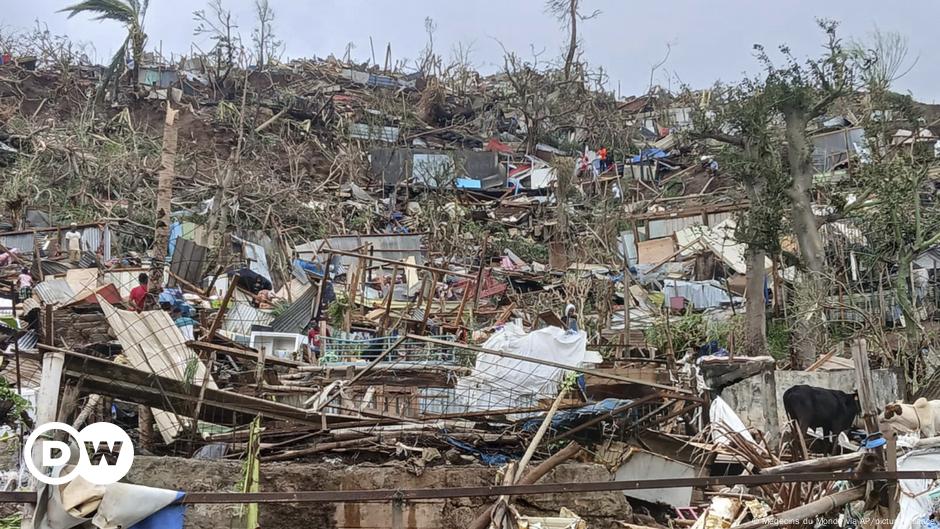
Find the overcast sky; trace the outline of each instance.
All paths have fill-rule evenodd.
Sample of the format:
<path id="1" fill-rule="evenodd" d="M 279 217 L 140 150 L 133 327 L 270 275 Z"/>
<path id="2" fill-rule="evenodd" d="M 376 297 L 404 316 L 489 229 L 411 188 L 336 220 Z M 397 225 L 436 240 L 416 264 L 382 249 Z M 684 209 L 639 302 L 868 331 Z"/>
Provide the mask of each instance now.
<path id="1" fill-rule="evenodd" d="M 757 70 L 751 46 L 759 42 L 772 49 L 785 42 L 800 56 L 818 52 L 823 38 L 814 21 L 818 16 L 842 21 L 841 35 L 863 38 L 874 29 L 899 32 L 908 38 L 911 58 L 918 58 L 915 68 L 895 85 L 924 102 L 940 102 L 940 72 L 933 56 L 940 48 L 940 35 L 935 26 L 940 17 L 940 1 L 912 0 L 902 3 L 879 0 L 664 0 L 637 2 L 629 0 L 581 0 L 585 11 L 601 10 L 599 18 L 583 22 L 581 34 L 585 58 L 593 65 L 601 65 L 610 73 L 610 87 L 624 95 L 646 92 L 651 65 L 660 61 L 671 46 L 668 61 L 656 75 L 655 83 L 675 88 L 681 81 L 695 87 L 709 86 L 716 80 L 732 81 Z M 362 61 L 371 58 L 370 36 L 379 62 L 383 61 L 386 43 L 391 43 L 393 59 L 415 58 L 426 43 L 425 16 L 436 22 L 435 50 L 447 54 L 458 42 L 471 46 L 474 66 L 489 74 L 501 65 L 502 47 L 531 56 L 531 48 L 544 52 L 543 57 L 558 56 L 566 40 L 565 32 L 544 10 L 542 0 L 269 0 L 276 13 L 275 32 L 285 43 L 287 57 L 342 55 L 348 43 L 353 43 L 353 56 Z M 37 19 L 47 24 L 51 31 L 93 44 L 97 62 L 106 62 L 123 38 L 122 28 L 113 22 L 95 22 L 82 15 L 69 19 L 57 11 L 71 0 L 31 0 L 4 11 L 0 24 L 4 31 L 31 26 Z M 205 5 L 199 0 L 152 0 L 144 28 L 149 36 L 148 49 L 162 46 L 164 52 L 188 53 L 191 41 L 208 48 L 207 37 L 194 37 L 192 11 Z M 251 0 L 222 0 L 233 13 L 245 38 L 249 37 L 254 20 Z"/>

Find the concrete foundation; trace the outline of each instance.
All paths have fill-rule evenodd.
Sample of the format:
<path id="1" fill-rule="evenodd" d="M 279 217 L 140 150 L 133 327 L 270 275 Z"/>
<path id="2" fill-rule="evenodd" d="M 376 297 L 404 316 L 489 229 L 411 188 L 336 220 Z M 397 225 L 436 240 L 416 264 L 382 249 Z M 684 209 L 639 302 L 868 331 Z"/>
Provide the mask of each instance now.
<path id="1" fill-rule="evenodd" d="M 363 464 L 351 466 L 344 463 L 263 463 L 261 471 L 261 491 L 276 491 L 411 488 L 437 488 L 493 485 L 496 477 L 496 468 L 473 465 L 445 465 L 426 468 L 417 476 L 405 461 L 377 465 Z M 393 505 L 389 503 L 290 504 L 260 504 L 260 525 L 265 528 L 387 529 L 392 527 Z M 191 460 L 176 458 L 137 457 L 126 481 L 157 487 L 197 492 L 236 491 L 242 475 L 242 466 L 239 462 Z M 556 515 L 563 505 L 586 519 L 592 529 L 618 528 L 616 520 L 631 521 L 632 509 L 621 491 L 599 493 L 558 494 L 513 498 L 522 515 Z M 403 529 L 466 527 L 484 505 L 493 501 L 485 498 L 456 498 L 454 499 L 407 502 L 402 506 L 401 517 Z M 243 528 L 238 505 L 206 505 L 188 506 L 185 528 L 192 529 Z M 600 464 L 569 463 L 560 466 L 543 479 L 543 483 L 611 480 L 611 474 Z"/>

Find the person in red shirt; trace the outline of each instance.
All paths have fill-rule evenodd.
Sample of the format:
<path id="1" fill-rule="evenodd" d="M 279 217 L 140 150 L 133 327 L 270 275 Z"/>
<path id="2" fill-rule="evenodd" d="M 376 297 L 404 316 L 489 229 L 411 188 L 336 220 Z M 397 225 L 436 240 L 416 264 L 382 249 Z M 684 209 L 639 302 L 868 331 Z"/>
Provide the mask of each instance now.
<path id="1" fill-rule="evenodd" d="M 319 322 L 316 321 L 312 322 L 307 334 L 308 340 L 308 350 L 311 352 L 313 363 L 320 359 L 322 348 L 321 334 L 320 331 Z M 327 328 L 326 332 L 326 336 L 329 337 L 329 331 Z"/>
<path id="2" fill-rule="evenodd" d="M 138 277 L 139 285 L 133 288 L 130 293 L 130 298 L 138 312 L 142 311 L 144 309 L 145 303 L 149 288 L 148 284 L 150 279 L 146 273 L 140 273 Z"/>

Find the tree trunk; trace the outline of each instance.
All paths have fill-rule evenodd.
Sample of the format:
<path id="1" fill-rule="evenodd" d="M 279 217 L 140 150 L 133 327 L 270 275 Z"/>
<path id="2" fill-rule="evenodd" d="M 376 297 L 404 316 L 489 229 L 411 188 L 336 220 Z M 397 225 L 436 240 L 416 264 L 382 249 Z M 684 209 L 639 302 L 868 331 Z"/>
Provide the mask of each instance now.
<path id="1" fill-rule="evenodd" d="M 150 289 L 158 291 L 163 287 L 163 273 L 168 249 L 173 179 L 175 178 L 175 167 L 178 139 L 178 129 L 175 122 L 178 111 L 173 109 L 168 100 L 164 129 L 161 157 L 161 167 L 158 173 L 158 178 L 154 244 L 150 275 Z"/>
<path id="2" fill-rule="evenodd" d="M 746 266 L 747 264 L 745 303 L 746 301 L 745 322 L 745 353 L 750 356 L 759 356 L 765 353 L 766 347 L 766 325 L 765 272 L 766 252 L 756 248 L 748 248 Z"/>
<path id="3" fill-rule="evenodd" d="M 811 146 L 806 137 L 808 116 L 800 110 L 789 110 L 784 112 L 788 150 L 788 160 L 792 183 L 789 192 L 792 203 L 791 221 L 798 242 L 805 273 L 800 285 L 801 295 L 796 296 L 801 306 L 795 306 L 794 345 L 796 354 L 793 367 L 799 369 L 807 367 L 816 360 L 816 349 L 821 328 L 820 321 L 822 301 L 826 293 L 824 277 L 824 259 L 823 247 L 811 205 L 811 197 L 814 169 L 811 162 Z"/>
<path id="4" fill-rule="evenodd" d="M 577 36 L 578 0 L 569 0 L 570 37 L 568 49 L 565 61 L 564 73 L 566 82 L 570 79 L 571 68 L 575 57 L 577 45 Z"/>
<path id="5" fill-rule="evenodd" d="M 138 74 L 144 50 L 145 40 L 145 36 L 140 28 L 132 29 L 131 42 L 131 53 L 134 64 L 131 70 L 131 86 L 136 87 L 139 81 L 139 77 Z"/>

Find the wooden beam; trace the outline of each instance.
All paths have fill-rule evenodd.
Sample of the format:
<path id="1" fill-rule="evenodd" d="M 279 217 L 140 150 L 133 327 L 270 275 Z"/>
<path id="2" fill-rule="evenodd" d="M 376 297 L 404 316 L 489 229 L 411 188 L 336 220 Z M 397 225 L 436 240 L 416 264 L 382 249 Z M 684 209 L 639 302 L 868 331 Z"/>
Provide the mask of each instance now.
<path id="1" fill-rule="evenodd" d="M 223 320 L 226 312 L 228 304 L 237 287 L 239 280 L 239 275 L 236 273 L 230 278 L 226 292 L 224 297 L 206 336 L 206 340 L 211 340 L 221 326 Z"/>
<path id="2" fill-rule="evenodd" d="M 421 270 L 449 275 L 473 280 L 475 276 L 459 272 L 433 267 L 423 265 L 419 265 L 376 256 L 370 256 L 367 254 L 361 254 L 342 250 L 330 249 L 329 253 L 337 255 L 360 258 L 364 257 L 376 262 Z"/>
<path id="3" fill-rule="evenodd" d="M 211 343 L 202 341 L 190 341 L 186 344 L 193 348 L 228 354 L 239 359 L 246 360 L 257 361 L 257 351 L 253 349 L 240 349 Z M 273 357 L 266 357 L 265 360 L 268 364 L 294 368 L 297 368 L 311 365 L 307 363 Z"/>
<path id="4" fill-rule="evenodd" d="M 787 525 L 795 521 L 813 518 L 853 501 L 861 499 L 865 496 L 865 486 L 860 486 L 830 495 L 804 505 L 763 518 L 739 525 L 734 529 L 757 529 L 769 526 Z"/>
<path id="5" fill-rule="evenodd" d="M 99 358 L 69 351 L 65 356 L 64 378 L 80 382 L 83 391 L 105 395 L 156 408 L 170 408 L 185 412 L 193 410 L 199 399 L 201 386 L 172 379 Z M 264 399 L 222 390 L 207 388 L 204 394 L 204 400 L 199 419 L 215 423 L 246 424 L 258 415 L 268 418 L 320 427 L 322 416 L 329 424 L 359 420 L 358 417 L 318 413 Z"/>
<path id="6" fill-rule="evenodd" d="M 403 343 L 406 338 L 407 337 L 403 336 L 397 340 L 377 357 L 365 368 L 354 376 L 347 384 L 347 386 L 352 387 L 363 377 L 373 369 L 376 365 L 382 361 L 392 352 Z M 330 404 L 340 393 L 336 392 L 328 399 L 318 406 L 318 411 Z"/>
<path id="7" fill-rule="evenodd" d="M 847 454 L 825 457 L 803 461 L 799 461 L 758 469 L 754 472 L 764 475 L 777 475 L 795 472 L 832 471 L 852 467 L 862 459 L 864 452 L 854 452 Z"/>

